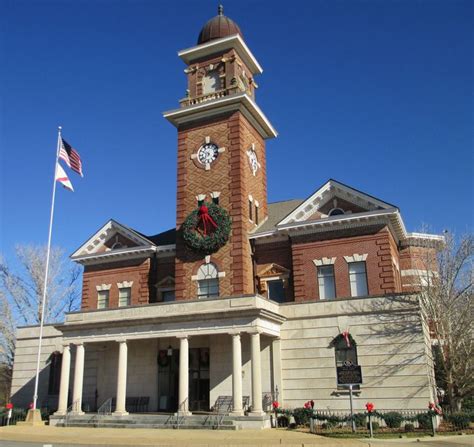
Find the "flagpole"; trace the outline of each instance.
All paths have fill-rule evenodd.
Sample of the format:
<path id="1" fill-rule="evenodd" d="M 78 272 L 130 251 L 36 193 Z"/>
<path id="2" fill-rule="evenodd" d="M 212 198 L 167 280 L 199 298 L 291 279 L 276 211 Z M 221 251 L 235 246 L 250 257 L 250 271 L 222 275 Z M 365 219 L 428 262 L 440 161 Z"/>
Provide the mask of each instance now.
<path id="1" fill-rule="evenodd" d="M 33 401 L 33 411 L 37 409 L 38 391 L 41 355 L 43 332 L 47 295 L 47 291 L 49 267 L 52 233 L 53 220 L 54 216 L 55 197 L 56 191 L 56 177 L 59 154 L 60 149 L 61 133 L 62 127 L 58 126 L 58 134 L 57 147 L 55 161 L 51 207 L 47 248 L 46 259 L 45 273 L 43 291 L 41 310 L 40 325 L 36 371 L 34 392 Z"/>

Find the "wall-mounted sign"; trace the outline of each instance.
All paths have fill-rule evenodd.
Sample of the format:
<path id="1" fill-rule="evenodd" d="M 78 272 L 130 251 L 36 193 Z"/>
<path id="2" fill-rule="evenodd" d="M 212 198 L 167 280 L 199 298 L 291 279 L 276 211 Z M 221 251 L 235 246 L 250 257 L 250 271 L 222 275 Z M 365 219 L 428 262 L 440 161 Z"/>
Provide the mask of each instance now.
<path id="1" fill-rule="evenodd" d="M 337 366 L 337 381 L 338 385 L 358 385 L 362 384 L 362 374 L 360 365 L 355 365 L 347 361 L 343 366 Z"/>

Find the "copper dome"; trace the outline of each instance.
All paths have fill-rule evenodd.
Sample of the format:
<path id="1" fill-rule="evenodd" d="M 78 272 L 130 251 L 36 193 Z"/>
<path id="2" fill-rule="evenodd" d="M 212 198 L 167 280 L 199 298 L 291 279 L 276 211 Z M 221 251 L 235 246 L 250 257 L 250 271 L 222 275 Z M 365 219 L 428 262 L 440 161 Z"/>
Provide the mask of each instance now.
<path id="1" fill-rule="evenodd" d="M 219 4 L 218 11 L 218 15 L 209 20 L 203 27 L 199 35 L 198 40 L 198 44 L 202 44 L 208 42 L 212 40 L 221 38 L 236 34 L 238 34 L 243 37 L 239 27 L 233 20 L 223 15 L 223 6 Z"/>

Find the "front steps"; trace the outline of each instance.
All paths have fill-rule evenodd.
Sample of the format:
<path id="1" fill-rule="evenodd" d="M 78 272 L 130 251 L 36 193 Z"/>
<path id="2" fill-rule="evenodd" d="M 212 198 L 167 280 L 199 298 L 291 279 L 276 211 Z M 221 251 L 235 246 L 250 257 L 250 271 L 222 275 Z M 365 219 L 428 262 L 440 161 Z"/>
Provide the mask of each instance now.
<path id="1" fill-rule="evenodd" d="M 238 430 L 244 428 L 266 428 L 270 426 L 268 416 L 258 417 L 241 416 L 243 417 L 221 416 L 212 414 L 206 415 L 201 415 L 177 416 L 174 414 L 130 414 L 126 416 L 103 415 L 99 416 L 96 414 L 90 413 L 78 416 L 69 415 L 66 422 L 65 416 L 56 416 L 52 415 L 50 418 L 50 425 L 61 427 L 89 427 L 112 428 L 136 428 L 159 429 L 179 429 Z"/>

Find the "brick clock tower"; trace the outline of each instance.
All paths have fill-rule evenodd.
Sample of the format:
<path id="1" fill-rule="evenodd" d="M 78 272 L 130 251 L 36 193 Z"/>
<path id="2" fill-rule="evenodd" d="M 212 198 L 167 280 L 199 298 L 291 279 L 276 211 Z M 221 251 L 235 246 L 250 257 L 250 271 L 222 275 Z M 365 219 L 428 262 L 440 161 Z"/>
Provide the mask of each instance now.
<path id="1" fill-rule="evenodd" d="M 185 70 L 188 82 L 186 97 L 179 102 L 181 107 L 163 114 L 178 129 L 177 186 L 177 228 L 175 282 L 176 300 L 193 299 L 197 297 L 234 296 L 255 293 L 253 263 L 248 234 L 267 218 L 267 192 L 265 139 L 276 137 L 277 133 L 255 102 L 256 84 L 254 76 L 262 73 L 262 69 L 245 43 L 238 25 L 223 14 L 223 7 L 219 6 L 218 15 L 207 22 L 200 32 L 197 45 L 177 53 L 187 66 Z M 203 244 L 205 238 L 221 237 L 219 245 L 210 250 L 203 250 L 188 241 L 189 229 L 196 245 Z M 216 208 L 229 218 L 230 231 L 223 231 L 215 213 Z M 185 221 L 191 222 L 191 226 L 182 226 Z"/>

